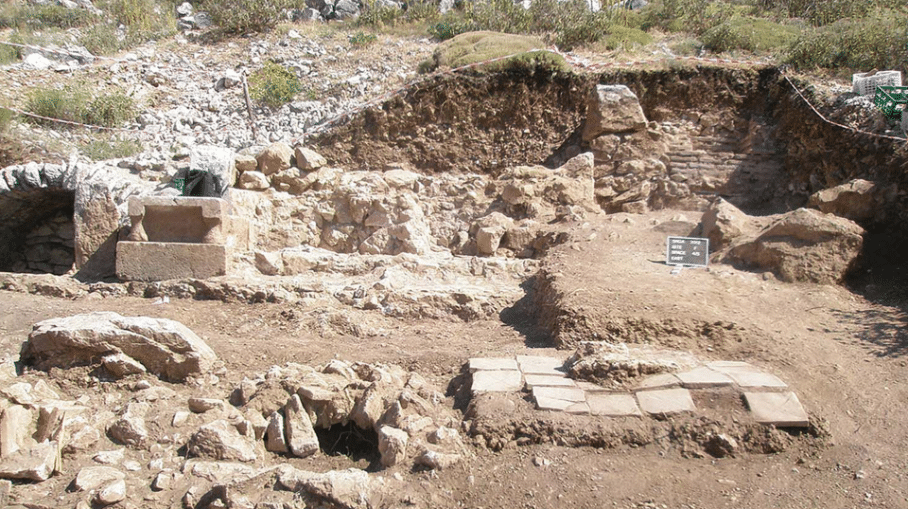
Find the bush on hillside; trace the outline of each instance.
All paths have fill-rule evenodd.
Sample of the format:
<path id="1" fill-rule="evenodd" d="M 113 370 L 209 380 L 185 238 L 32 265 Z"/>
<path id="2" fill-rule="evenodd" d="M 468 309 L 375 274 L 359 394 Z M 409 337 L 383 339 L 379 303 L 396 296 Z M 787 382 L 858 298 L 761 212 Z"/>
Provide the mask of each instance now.
<path id="1" fill-rule="evenodd" d="M 302 84 L 294 73 L 280 65 L 272 62 L 267 62 L 262 68 L 252 73 L 249 78 L 249 90 L 251 98 L 260 103 L 273 108 L 277 108 L 293 100 L 295 96 L 303 90 Z"/>
<path id="2" fill-rule="evenodd" d="M 455 68 L 510 55 L 515 57 L 479 67 L 477 72 L 488 72 L 514 70 L 527 71 L 538 69 L 565 72 L 569 71 L 570 67 L 561 55 L 546 51 L 531 51 L 544 47 L 543 41 L 537 37 L 498 33 L 485 31 L 461 34 L 439 45 L 431 58 L 420 64 L 420 72 L 430 72 L 440 67 Z"/>
<path id="3" fill-rule="evenodd" d="M 126 39 L 123 46 L 129 47 L 148 41 L 168 37 L 176 33 L 176 19 L 174 2 L 170 0 L 161 1 L 151 0 L 104 0 L 96 4 L 126 28 Z"/>
<path id="4" fill-rule="evenodd" d="M 770 51 L 781 50 L 788 47 L 797 37 L 799 31 L 798 27 L 791 25 L 784 25 L 760 18 L 736 16 L 706 31 L 701 37 L 703 43 L 706 48 L 715 52 L 725 52 L 738 49 L 750 51 Z"/>
<path id="5" fill-rule="evenodd" d="M 210 14 L 214 23 L 223 31 L 230 34 L 241 34 L 255 32 L 262 32 L 272 29 L 280 22 L 284 20 L 283 14 L 285 10 L 300 7 L 305 7 L 305 3 L 297 0 L 205 0 L 201 7 Z"/>
<path id="6" fill-rule="evenodd" d="M 826 68 L 840 68 L 859 70 L 902 68 L 908 64 L 908 25 L 905 21 L 908 17 L 908 8 L 899 10 L 881 9 L 862 19 L 843 19 L 827 26 L 801 32 L 788 52 L 787 61 L 799 68 L 810 69 L 821 67 Z"/>
<path id="7" fill-rule="evenodd" d="M 137 107 L 132 99 L 119 91 L 108 94 L 101 94 L 93 97 L 85 86 L 68 86 L 61 89 L 51 88 L 36 88 L 29 95 L 26 105 L 26 110 L 37 115 L 66 121 L 111 127 L 116 127 L 135 118 Z M 57 127 L 64 125 L 56 122 L 33 119 L 35 122 Z"/>

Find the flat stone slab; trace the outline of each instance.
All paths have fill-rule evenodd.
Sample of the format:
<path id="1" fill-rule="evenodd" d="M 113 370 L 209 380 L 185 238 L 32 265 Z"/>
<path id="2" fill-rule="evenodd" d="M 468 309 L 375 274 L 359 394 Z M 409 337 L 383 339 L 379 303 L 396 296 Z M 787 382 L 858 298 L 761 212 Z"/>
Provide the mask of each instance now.
<path id="1" fill-rule="evenodd" d="M 696 408 L 688 390 L 681 388 L 666 389 L 643 391 L 636 393 L 637 400 L 641 409 L 648 414 L 660 416 L 668 416 L 686 412 L 694 412 Z"/>
<path id="2" fill-rule="evenodd" d="M 564 361 L 561 359 L 549 357 L 529 356 L 517 356 L 517 362 L 521 371 L 525 374 L 538 374 L 558 376 L 567 376 L 567 370 L 563 367 Z"/>
<path id="3" fill-rule="evenodd" d="M 574 402 L 582 402 L 586 400 L 586 396 L 583 390 L 577 388 L 561 387 L 541 387 L 537 386 L 532 389 L 532 391 L 534 398 L 558 399 L 560 400 Z"/>
<path id="4" fill-rule="evenodd" d="M 734 381 L 729 376 L 704 366 L 686 372 L 680 373 L 676 375 L 681 381 L 684 388 L 693 389 L 712 388 L 717 387 L 733 385 Z"/>
<path id="5" fill-rule="evenodd" d="M 665 373 L 645 377 L 635 388 L 635 390 L 647 390 L 662 389 L 676 387 L 680 387 L 682 382 L 678 377 L 670 373 Z"/>
<path id="6" fill-rule="evenodd" d="M 732 368 L 723 368 L 723 373 L 727 375 L 731 378 L 743 389 L 748 389 L 757 390 L 761 389 L 770 390 L 779 390 L 788 388 L 787 384 L 774 375 L 762 371 L 757 368 L 752 367 Z"/>
<path id="7" fill-rule="evenodd" d="M 475 373 L 477 371 L 488 370 L 493 371 L 510 370 L 514 371 L 518 370 L 518 366 L 516 360 L 512 358 L 471 358 L 468 363 L 468 367 L 471 373 Z"/>
<path id="8" fill-rule="evenodd" d="M 592 415 L 612 417 L 620 417 L 631 416 L 638 417 L 642 416 L 636 400 L 632 394 L 609 394 L 597 393 L 588 395 L 587 401 Z"/>
<path id="9" fill-rule="evenodd" d="M 580 380 L 575 380 L 575 386 L 583 390 L 588 394 L 597 393 L 606 393 L 613 392 L 614 389 L 604 387 L 600 385 L 586 381 Z"/>
<path id="10" fill-rule="evenodd" d="M 141 242 L 119 241 L 116 248 L 116 274 L 123 281 L 158 281 L 187 278 L 205 279 L 226 274 L 228 263 L 227 251 L 225 245 L 213 244 L 166 242 Z"/>
<path id="11" fill-rule="evenodd" d="M 590 409 L 586 402 L 576 402 L 544 397 L 536 397 L 537 410 L 556 411 L 560 411 L 568 413 L 581 415 L 590 413 Z"/>
<path id="12" fill-rule="evenodd" d="M 809 427 L 809 417 L 794 392 L 744 392 L 744 398 L 756 421 L 762 424 L 773 425 L 779 427 Z"/>
<path id="13" fill-rule="evenodd" d="M 524 376 L 526 385 L 529 389 L 533 389 L 535 387 L 576 387 L 576 383 L 572 379 L 560 376 L 548 375 L 541 375 L 527 374 Z"/>
<path id="14" fill-rule="evenodd" d="M 479 371 L 473 374 L 473 380 L 471 388 L 473 393 L 484 392 L 517 392 L 522 390 L 523 384 L 521 373 L 518 371 L 503 371 Z"/>
<path id="15" fill-rule="evenodd" d="M 710 368 L 718 371 L 722 371 L 727 368 L 755 368 L 751 364 L 741 361 L 712 361 L 706 363 L 706 366 Z"/>

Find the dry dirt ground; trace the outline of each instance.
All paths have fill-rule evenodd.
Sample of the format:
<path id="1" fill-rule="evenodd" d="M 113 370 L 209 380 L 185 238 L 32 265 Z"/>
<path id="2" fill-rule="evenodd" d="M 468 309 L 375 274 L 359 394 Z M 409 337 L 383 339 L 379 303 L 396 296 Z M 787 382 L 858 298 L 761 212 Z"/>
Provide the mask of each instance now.
<path id="1" fill-rule="evenodd" d="M 705 359 L 746 360 L 778 375 L 795 390 L 814 421 L 821 422 L 828 436 L 782 433 L 786 451 L 774 454 L 743 453 L 723 459 L 688 453 L 677 441 L 656 438 L 645 446 L 606 444 L 602 447 L 560 445 L 559 429 L 581 430 L 596 427 L 595 417 L 540 418 L 549 424 L 550 439 L 519 446 L 511 440 L 498 452 L 473 445 L 473 455 L 453 468 L 439 471 L 386 470 L 380 475 L 401 474 L 401 488 L 381 493 L 375 507 L 592 508 L 610 507 L 703 508 L 795 508 L 908 507 L 908 461 L 903 453 L 908 445 L 908 384 L 905 380 L 907 344 L 903 328 L 904 317 L 899 309 L 872 303 L 842 287 L 782 283 L 766 276 L 714 263 L 709 269 L 686 269 L 674 276 L 664 262 L 664 236 L 687 231 L 700 218 L 697 212 L 663 211 L 642 215 L 591 215 L 585 223 L 568 225 L 574 240 L 549 252 L 544 269 L 574 290 L 561 298 L 562 308 L 585 313 L 618 335 L 691 352 Z M 530 284 L 527 296 L 495 320 L 474 322 L 390 319 L 375 311 L 354 311 L 352 334 L 318 332 L 299 319 L 310 311 L 298 305 L 248 304 L 172 299 L 168 304 L 135 297 L 67 299 L 0 291 L 0 354 L 14 357 L 35 322 L 48 318 L 101 310 L 179 320 L 205 339 L 226 365 L 217 384 L 190 389 L 200 395 L 225 398 L 244 376 L 252 377 L 288 360 L 317 366 L 335 358 L 351 361 L 395 363 L 417 372 L 440 387 L 450 386 L 469 357 L 553 354 L 552 341 L 538 323 Z M 65 460 L 62 481 L 13 486 L 11 503 L 72 507 L 78 498 L 61 490 L 79 469 Z M 299 465 L 312 470 L 367 466 L 361 461 L 322 454 Z M 142 499 L 150 490 L 130 495 L 132 506 L 179 504 L 178 500 Z M 541 415 L 526 402 L 512 418 L 538 420 Z M 717 322 L 722 333 L 691 333 L 690 327 Z M 79 383 L 59 384 L 69 397 L 78 398 Z M 666 323 L 674 324 L 671 335 L 651 331 Z M 128 393 L 128 386 L 112 384 L 103 391 Z M 447 405 L 465 408 L 451 393 Z M 46 373 L 29 373 L 28 378 L 48 378 Z M 182 394 L 191 395 L 186 388 L 172 386 Z M 653 430 L 664 429 L 672 423 L 659 423 Z"/>

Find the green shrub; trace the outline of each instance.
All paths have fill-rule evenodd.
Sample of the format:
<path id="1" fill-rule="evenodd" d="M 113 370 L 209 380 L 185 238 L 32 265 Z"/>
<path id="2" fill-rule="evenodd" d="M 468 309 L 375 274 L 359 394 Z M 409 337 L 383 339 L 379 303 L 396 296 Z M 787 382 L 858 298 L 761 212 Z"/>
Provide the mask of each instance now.
<path id="1" fill-rule="evenodd" d="M 123 158 L 133 156 L 144 150 L 140 142 L 129 140 L 119 140 L 111 138 L 112 139 L 105 139 L 93 140 L 81 148 L 82 153 L 93 160 L 98 161 Z"/>
<path id="2" fill-rule="evenodd" d="M 296 75 L 292 72 L 280 65 L 269 61 L 260 69 L 252 73 L 249 78 L 249 90 L 251 98 L 260 103 L 273 108 L 277 108 L 293 100 L 294 96 L 302 91 L 303 87 Z"/>
<path id="3" fill-rule="evenodd" d="M 98 21 L 98 17 L 85 9 L 70 9 L 56 4 L 40 5 L 24 5 L 14 2 L 5 2 L 0 8 L 0 28 L 40 28 L 53 27 L 65 29 L 88 25 Z"/>
<path id="4" fill-rule="evenodd" d="M 68 86 L 62 89 L 48 88 L 37 88 L 30 93 L 26 104 L 26 110 L 36 115 L 74 122 L 83 122 L 87 106 L 91 100 L 91 96 L 84 88 Z M 34 121 L 53 126 L 61 124 L 40 120 Z"/>
<path id="5" fill-rule="evenodd" d="M 356 26 L 367 26 L 375 28 L 380 28 L 386 25 L 392 25 L 405 16 L 405 12 L 401 9 L 378 0 L 367 0 L 363 3 L 359 17 L 355 21 Z"/>
<path id="6" fill-rule="evenodd" d="M 373 34 L 368 34 L 360 31 L 354 34 L 348 35 L 348 39 L 351 44 L 356 47 L 362 47 L 367 46 L 371 44 L 377 40 L 377 36 Z"/>
<path id="7" fill-rule="evenodd" d="M 118 91 L 111 94 L 106 94 L 98 96 L 91 101 L 84 117 L 87 124 L 98 125 L 110 127 L 119 126 L 134 120 L 137 114 L 137 108 L 135 103 L 132 98 L 127 96 L 122 92 Z"/>
<path id="8" fill-rule="evenodd" d="M 161 2 L 154 0 L 106 0 L 97 3 L 119 23 L 126 27 L 126 39 L 123 45 L 128 47 L 140 44 L 150 40 L 168 37 L 176 33 L 176 19 L 174 2 L 169 0 Z"/>
<path id="9" fill-rule="evenodd" d="M 85 29 L 79 39 L 79 43 L 94 55 L 111 55 L 120 49 L 121 44 L 118 38 L 117 31 L 113 25 L 106 23 L 99 23 Z"/>
<path id="10" fill-rule="evenodd" d="M 605 39 L 606 48 L 611 50 L 620 49 L 629 49 L 636 46 L 645 46 L 653 42 L 653 37 L 640 29 L 615 25 L 608 27 L 608 34 Z"/>
<path id="11" fill-rule="evenodd" d="M 723 2 L 717 2 L 710 0 L 656 0 L 645 8 L 640 27 L 646 30 L 656 27 L 672 32 L 691 32 L 697 35 L 701 34 L 710 28 L 724 22 L 734 15 L 736 11 L 736 6 Z"/>
<path id="12" fill-rule="evenodd" d="M 4 44 L 0 44 L 0 65 L 4 65 L 9 64 L 15 62 L 19 59 L 19 53 L 18 48 Z"/>
<path id="13" fill-rule="evenodd" d="M 736 16 L 706 31 L 702 36 L 702 40 L 706 48 L 716 52 L 725 52 L 737 49 L 752 51 L 765 51 L 780 50 L 787 47 L 797 38 L 799 30 L 796 26 L 779 24 L 765 19 L 750 17 L 740 17 Z"/>
<path id="14" fill-rule="evenodd" d="M 788 52 L 787 62 L 803 69 L 810 69 L 819 67 L 858 70 L 897 68 L 905 66 L 908 61 L 908 25 L 905 21 L 908 17 L 908 9 L 882 9 L 875 11 L 864 19 L 842 19 L 829 25 L 801 32 Z"/>
<path id="15" fill-rule="evenodd" d="M 446 41 L 460 34 L 477 30 L 476 26 L 470 21 L 456 14 L 443 16 L 443 20 L 430 26 L 428 32 L 434 38 L 440 41 Z"/>
<path id="16" fill-rule="evenodd" d="M 108 94 L 101 94 L 93 97 L 84 86 L 68 86 L 61 89 L 49 88 L 37 88 L 30 93 L 26 105 L 26 110 L 37 115 L 46 117 L 74 122 L 111 127 L 119 126 L 135 117 L 137 108 L 133 100 L 119 91 Z M 38 123 L 59 127 L 65 125 L 56 122 L 33 119 Z"/>
<path id="17" fill-rule="evenodd" d="M 254 32 L 263 32 L 274 28 L 283 19 L 283 11 L 297 6 L 298 2 L 291 0 L 205 0 L 201 7 L 210 14 L 214 23 L 223 31 L 230 34 L 240 34 Z"/>

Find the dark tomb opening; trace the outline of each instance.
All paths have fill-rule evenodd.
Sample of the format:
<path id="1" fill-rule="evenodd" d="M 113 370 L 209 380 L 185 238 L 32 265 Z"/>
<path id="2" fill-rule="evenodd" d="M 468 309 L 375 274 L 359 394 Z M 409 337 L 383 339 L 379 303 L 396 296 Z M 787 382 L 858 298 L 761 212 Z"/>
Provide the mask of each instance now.
<path id="1" fill-rule="evenodd" d="M 38 189 L 29 191 L 16 191 L 0 196 L 0 271 L 8 272 L 64 274 L 70 271 L 74 262 L 74 194 L 70 191 Z"/>

